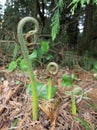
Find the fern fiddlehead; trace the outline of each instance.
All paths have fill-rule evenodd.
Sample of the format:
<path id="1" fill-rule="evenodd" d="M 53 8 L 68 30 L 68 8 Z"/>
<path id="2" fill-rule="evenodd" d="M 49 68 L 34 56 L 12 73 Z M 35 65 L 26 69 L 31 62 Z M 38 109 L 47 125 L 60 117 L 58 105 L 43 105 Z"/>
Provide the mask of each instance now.
<path id="1" fill-rule="evenodd" d="M 32 112 L 33 116 L 33 120 L 37 120 L 38 116 L 38 102 L 37 91 L 35 79 L 32 66 L 31 63 L 31 61 L 29 59 L 29 55 L 28 50 L 26 44 L 27 46 L 27 43 L 24 38 L 23 35 L 23 31 L 24 25 L 28 22 L 30 22 L 34 24 L 35 26 L 35 30 L 30 31 L 31 34 L 32 32 L 32 35 L 36 34 L 38 32 L 39 28 L 39 24 L 35 18 L 29 17 L 24 17 L 19 23 L 17 29 L 18 38 L 21 48 L 22 53 L 27 66 L 28 71 L 30 80 L 32 87 L 33 94 L 32 95 L 32 101 L 33 105 L 32 103 L 33 107 L 31 108 L 33 108 Z"/>
<path id="2" fill-rule="evenodd" d="M 59 69 L 59 68 L 58 64 L 54 62 L 50 62 L 47 66 L 46 70 L 47 68 L 47 72 L 49 72 L 49 73 L 54 75 L 58 73 Z"/>

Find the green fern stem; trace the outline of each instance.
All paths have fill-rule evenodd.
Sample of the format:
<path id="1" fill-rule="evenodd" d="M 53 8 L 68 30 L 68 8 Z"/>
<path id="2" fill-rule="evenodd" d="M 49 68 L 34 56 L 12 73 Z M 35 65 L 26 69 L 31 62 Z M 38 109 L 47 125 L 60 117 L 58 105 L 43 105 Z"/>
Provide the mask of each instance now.
<path id="1" fill-rule="evenodd" d="M 52 96 L 52 89 L 51 78 L 49 78 L 48 81 L 48 100 L 50 100 Z"/>
<path id="2" fill-rule="evenodd" d="M 23 29 L 24 25 L 28 22 L 32 22 L 35 26 L 34 34 L 37 33 L 38 29 L 39 31 L 39 25 L 36 19 L 35 19 L 31 17 L 25 17 L 19 22 L 17 30 L 18 38 L 18 39 L 20 43 L 22 53 L 27 66 L 30 80 L 32 87 L 33 94 L 32 95 L 32 109 L 33 107 L 32 112 L 33 120 L 37 120 L 38 116 L 38 100 L 37 91 L 35 79 L 33 69 L 31 63 L 31 61 L 29 59 L 29 55 L 28 50 L 26 44 L 27 46 L 27 43 L 24 38 L 23 35 Z"/>
<path id="3" fill-rule="evenodd" d="M 71 98 L 72 106 L 71 104 L 72 108 L 72 114 L 75 115 L 76 115 L 76 109 L 75 96 L 74 91 L 72 91 L 71 94 Z"/>

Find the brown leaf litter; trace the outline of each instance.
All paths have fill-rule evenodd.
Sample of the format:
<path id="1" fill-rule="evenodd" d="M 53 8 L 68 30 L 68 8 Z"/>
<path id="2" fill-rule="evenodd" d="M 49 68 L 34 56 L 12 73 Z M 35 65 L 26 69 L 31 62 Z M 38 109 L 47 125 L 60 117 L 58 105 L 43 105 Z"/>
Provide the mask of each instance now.
<path id="1" fill-rule="evenodd" d="M 0 130 L 86 130 L 85 125 L 82 125 L 82 121 L 75 120 L 79 118 L 86 121 L 88 125 L 87 127 L 91 130 L 96 130 L 97 128 L 97 82 L 93 76 L 94 75 L 90 72 L 82 71 L 71 70 L 63 68 L 59 71 L 57 75 L 50 75 L 46 74 L 45 70 L 37 70 L 38 73 L 34 72 L 36 73 L 36 80 L 42 82 L 46 82 L 48 77 L 51 76 L 52 78 L 53 85 L 57 86 L 57 91 L 56 96 L 52 99 L 48 101 L 42 100 L 39 99 L 39 114 L 38 121 L 32 121 L 32 104 L 31 97 L 30 95 L 26 93 L 25 88 L 24 86 L 29 83 L 29 79 L 27 75 L 24 73 L 15 72 L 13 73 L 5 73 L 2 75 L 6 77 L 4 79 L 0 84 Z M 65 95 L 63 91 L 67 91 L 61 87 L 61 78 L 63 74 L 67 73 L 72 74 L 72 73 L 76 74 L 78 78 L 73 83 L 80 87 L 84 90 L 85 95 L 87 95 L 88 99 L 83 98 L 78 104 L 77 102 L 77 114 L 76 116 L 72 115 L 71 110 L 71 100 L 70 95 Z M 19 81 L 19 84 L 17 85 L 16 81 Z M 13 125 L 16 120 L 17 120 L 16 124 L 14 125 Z"/>

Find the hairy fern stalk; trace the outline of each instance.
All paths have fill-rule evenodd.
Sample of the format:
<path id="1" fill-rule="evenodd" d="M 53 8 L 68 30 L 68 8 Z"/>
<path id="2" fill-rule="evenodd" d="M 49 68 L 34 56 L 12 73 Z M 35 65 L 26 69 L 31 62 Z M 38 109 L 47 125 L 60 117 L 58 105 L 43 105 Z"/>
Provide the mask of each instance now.
<path id="1" fill-rule="evenodd" d="M 30 80 L 32 87 L 33 94 L 32 95 L 32 108 L 33 108 L 32 112 L 33 116 L 32 114 L 33 118 L 33 120 L 37 120 L 38 116 L 38 100 L 37 91 L 35 79 L 32 66 L 31 63 L 31 61 L 29 59 L 29 55 L 27 47 L 26 48 L 27 43 L 24 38 L 23 35 L 23 31 L 24 25 L 28 22 L 32 22 L 35 26 L 35 30 L 31 32 L 34 32 L 35 35 L 39 29 L 39 25 L 36 19 L 35 19 L 31 17 L 25 17 L 19 22 L 17 30 L 18 37 L 20 44 L 22 53 L 27 66 L 28 71 Z"/>

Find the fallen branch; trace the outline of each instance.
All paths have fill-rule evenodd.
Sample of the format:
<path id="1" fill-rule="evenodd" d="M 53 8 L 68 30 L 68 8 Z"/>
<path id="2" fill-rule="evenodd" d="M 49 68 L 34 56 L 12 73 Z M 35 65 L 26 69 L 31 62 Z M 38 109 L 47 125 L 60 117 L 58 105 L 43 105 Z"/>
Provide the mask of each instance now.
<path id="1" fill-rule="evenodd" d="M 13 43 L 17 41 L 4 40 L 0 40 L 0 43 Z"/>

